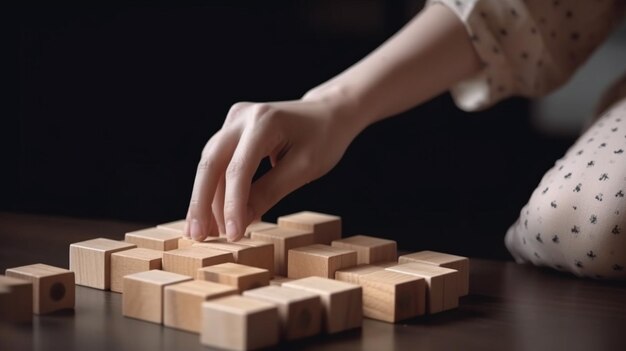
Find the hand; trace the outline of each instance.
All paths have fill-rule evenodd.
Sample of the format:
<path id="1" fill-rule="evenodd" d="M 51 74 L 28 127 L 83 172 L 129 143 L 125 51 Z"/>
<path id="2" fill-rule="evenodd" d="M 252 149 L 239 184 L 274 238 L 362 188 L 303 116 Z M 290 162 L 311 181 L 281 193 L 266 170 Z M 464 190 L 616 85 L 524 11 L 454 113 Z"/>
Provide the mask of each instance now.
<path id="1" fill-rule="evenodd" d="M 196 240 L 203 240 L 207 237 L 225 233 L 230 241 L 240 240 L 248 224 L 257 219 L 287 194 L 327 173 L 340 159 L 348 146 L 362 128 L 351 119 L 345 108 L 338 108 L 328 99 L 304 99 L 284 102 L 260 103 L 237 103 L 230 110 L 221 130 L 210 139 L 204 148 L 198 167 L 188 212 L 185 234 Z M 272 169 L 252 184 L 252 179 L 260 163 L 266 157 L 270 158 Z"/>

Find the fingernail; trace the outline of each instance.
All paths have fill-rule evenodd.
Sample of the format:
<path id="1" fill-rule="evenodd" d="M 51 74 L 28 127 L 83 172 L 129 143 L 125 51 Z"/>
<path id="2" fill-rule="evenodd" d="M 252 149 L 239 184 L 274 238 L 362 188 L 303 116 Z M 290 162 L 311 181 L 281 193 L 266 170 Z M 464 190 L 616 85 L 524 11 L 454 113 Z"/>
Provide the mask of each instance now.
<path id="1" fill-rule="evenodd" d="M 190 230 L 191 237 L 195 240 L 201 240 L 202 236 L 201 230 L 199 222 L 195 219 L 192 219 L 191 223 Z"/>
<path id="2" fill-rule="evenodd" d="M 236 223 L 232 220 L 228 220 L 226 224 L 226 233 L 228 240 L 232 240 L 231 241 L 236 239 L 238 233 Z"/>

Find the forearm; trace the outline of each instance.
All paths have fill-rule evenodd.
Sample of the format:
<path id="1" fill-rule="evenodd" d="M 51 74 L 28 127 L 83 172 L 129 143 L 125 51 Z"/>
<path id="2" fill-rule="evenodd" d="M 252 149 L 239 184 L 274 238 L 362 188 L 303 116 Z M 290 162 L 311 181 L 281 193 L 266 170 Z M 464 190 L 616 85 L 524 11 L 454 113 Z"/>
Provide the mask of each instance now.
<path id="1" fill-rule="evenodd" d="M 443 5 L 435 4 L 425 9 L 401 30 L 365 58 L 334 78 L 307 93 L 303 99 L 324 99 L 344 110 L 353 118 L 351 122 L 363 128 L 377 121 L 404 111 L 425 101 L 447 90 L 455 83 L 476 73 L 480 67 L 480 61 L 472 46 L 469 36 L 459 18 L 450 10 Z"/>

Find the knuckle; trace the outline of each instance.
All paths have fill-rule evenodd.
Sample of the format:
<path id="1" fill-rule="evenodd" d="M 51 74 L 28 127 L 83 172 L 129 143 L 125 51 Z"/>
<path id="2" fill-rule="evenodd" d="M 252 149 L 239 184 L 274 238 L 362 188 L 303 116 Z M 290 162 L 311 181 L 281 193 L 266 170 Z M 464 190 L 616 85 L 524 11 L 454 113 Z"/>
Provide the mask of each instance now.
<path id="1" fill-rule="evenodd" d="M 201 159 L 198 164 L 198 170 L 208 170 L 212 168 L 214 166 L 215 162 L 213 158 L 208 156 L 208 151 Z"/>
<path id="2" fill-rule="evenodd" d="M 246 102 L 237 102 L 231 106 L 228 112 L 225 123 L 228 123 L 233 121 L 236 120 L 242 116 L 247 107 L 249 107 L 250 103 Z"/>

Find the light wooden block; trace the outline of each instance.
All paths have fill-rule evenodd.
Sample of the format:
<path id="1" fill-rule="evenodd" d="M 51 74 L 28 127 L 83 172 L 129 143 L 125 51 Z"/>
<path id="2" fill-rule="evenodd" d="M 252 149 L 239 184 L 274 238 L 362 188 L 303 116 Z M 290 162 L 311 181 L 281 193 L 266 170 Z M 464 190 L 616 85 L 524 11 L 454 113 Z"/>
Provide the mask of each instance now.
<path id="1" fill-rule="evenodd" d="M 278 217 L 278 225 L 284 228 L 310 231 L 314 233 L 315 243 L 330 245 L 332 241 L 341 239 L 342 224 L 341 217 L 322 213 L 306 211 L 296 213 L 284 216 Z"/>
<path id="2" fill-rule="evenodd" d="M 235 295 L 208 301 L 202 304 L 202 327 L 200 339 L 201 343 L 207 346 L 230 350 L 250 350 L 268 347 L 278 344 L 279 340 L 279 319 L 277 306 L 272 303 L 247 297 Z"/>
<path id="3" fill-rule="evenodd" d="M 274 276 L 274 278 L 270 280 L 270 285 L 275 286 L 281 286 L 283 283 L 294 280 L 294 279 L 289 278 L 281 276 Z"/>
<path id="4" fill-rule="evenodd" d="M 357 252 L 357 264 L 372 264 L 380 262 L 384 262 L 397 261 L 397 246 L 396 241 L 362 235 L 356 235 L 343 239 L 333 241 L 331 245 L 338 248 L 353 250 Z"/>
<path id="5" fill-rule="evenodd" d="M 266 269 L 270 272 L 270 277 L 274 276 L 274 247 L 271 243 L 256 241 L 244 238 L 237 242 L 218 241 L 214 241 L 203 243 L 195 243 L 194 246 L 204 247 L 227 252 L 232 253 L 235 262 L 244 265 Z"/>
<path id="6" fill-rule="evenodd" d="M 385 270 L 380 270 L 359 276 L 359 283 L 363 290 L 363 313 L 365 317 L 392 323 L 425 314 L 425 279 L 423 278 Z"/>
<path id="7" fill-rule="evenodd" d="M 426 298 L 427 312 L 431 314 L 451 309 L 458 307 L 458 271 L 433 265 L 413 262 L 386 268 L 386 270 L 402 273 L 424 278 L 426 282 Z"/>
<path id="8" fill-rule="evenodd" d="M 34 314 L 44 314 L 66 309 L 73 309 L 75 304 L 75 276 L 73 271 L 44 264 L 33 264 L 29 265 L 7 269 L 5 272 L 6 276 L 26 280 L 31 282 L 33 286 L 33 293 L 31 294 L 33 310 Z"/>
<path id="9" fill-rule="evenodd" d="M 228 285 L 234 287 L 241 293 L 246 290 L 252 289 L 269 285 L 270 276 L 268 270 L 234 263 L 224 263 L 201 268 L 198 272 L 198 279 L 205 280 Z"/>
<path id="10" fill-rule="evenodd" d="M 230 286 L 206 281 L 196 280 L 170 285 L 164 287 L 164 325 L 175 328 L 195 333 L 200 333 L 202 322 L 202 302 L 221 297 L 236 294 L 237 290 Z"/>
<path id="11" fill-rule="evenodd" d="M 131 243 L 135 244 L 140 248 L 145 248 L 163 251 L 173 250 L 178 248 L 178 240 L 182 237 L 182 233 L 172 230 L 166 229 L 162 229 L 154 227 L 126 233 L 125 236 L 125 241 Z"/>
<path id="12" fill-rule="evenodd" d="M 196 278 L 198 274 L 198 269 L 208 266 L 229 262 L 235 262 L 232 253 L 203 247 L 192 246 L 185 248 L 172 250 L 163 252 L 163 270 L 189 276 Z"/>
<path id="13" fill-rule="evenodd" d="M 164 229 L 174 231 L 182 235 L 185 228 L 186 222 L 186 220 L 182 219 L 184 220 L 179 220 L 161 224 L 157 225 L 157 228 L 162 229 Z"/>
<path id="14" fill-rule="evenodd" d="M 32 321 L 33 313 L 33 285 L 31 281 L 0 275 L 0 322 L 13 323 L 24 323 Z"/>
<path id="15" fill-rule="evenodd" d="M 323 311 L 322 317 L 323 319 L 322 325 L 324 330 L 328 333 L 334 333 L 350 329 L 361 327 L 362 323 L 362 311 L 363 307 L 362 300 L 362 289 L 360 286 L 353 284 L 320 277 L 309 277 L 283 283 L 282 286 L 296 289 L 300 289 L 319 294 L 321 299 Z"/>
<path id="16" fill-rule="evenodd" d="M 360 285 L 360 277 L 367 274 L 375 272 L 384 270 L 384 268 L 372 265 L 360 265 L 353 267 L 335 271 L 335 279 L 338 280 L 355 284 Z"/>
<path id="17" fill-rule="evenodd" d="M 356 266 L 357 260 L 357 256 L 356 251 L 337 248 L 328 245 L 314 244 L 315 245 L 306 246 L 293 249 L 288 251 L 288 278 L 302 278 L 312 276 L 316 276 L 328 278 L 334 278 L 337 270 L 348 268 Z"/>
<path id="18" fill-rule="evenodd" d="M 281 334 L 285 340 L 292 340 L 312 336 L 318 334 L 321 329 L 321 319 L 322 313 L 320 296 L 316 293 L 310 292 L 305 290 L 274 286 L 269 286 L 246 291 L 242 295 L 277 304 L 281 326 Z"/>
<path id="19" fill-rule="evenodd" d="M 250 238 L 252 232 L 258 232 L 270 229 L 273 229 L 277 227 L 277 225 L 273 223 L 265 222 L 261 221 L 257 221 L 250 224 L 246 229 L 244 235 L 245 238 Z"/>
<path id="20" fill-rule="evenodd" d="M 188 238 L 182 237 L 178 239 L 178 249 L 183 248 L 190 247 L 197 243 L 204 243 L 216 241 L 223 241 L 223 239 L 219 237 L 208 237 L 203 240 L 203 241 L 199 242 L 195 240 Z"/>
<path id="21" fill-rule="evenodd" d="M 69 269 L 75 273 L 76 284 L 104 290 L 110 289 L 110 259 L 112 253 L 135 248 L 135 244 L 103 238 L 99 238 L 81 242 L 70 244 Z"/>
<path id="22" fill-rule="evenodd" d="M 159 324 L 163 323 L 163 305 L 164 287 L 170 285 L 192 280 L 189 276 L 158 270 L 152 270 L 123 276 L 124 292 L 122 296 L 122 314 L 125 316 L 143 320 Z"/>
<path id="23" fill-rule="evenodd" d="M 458 285 L 459 289 L 459 296 L 466 296 L 469 292 L 469 259 L 465 257 L 449 254 L 432 251 L 422 251 L 401 256 L 399 259 L 399 263 L 403 263 L 416 262 L 436 265 L 437 266 L 453 269 L 458 271 L 459 277 Z"/>
<path id="24" fill-rule="evenodd" d="M 141 248 L 135 248 L 114 253 L 111 256 L 111 279 L 110 290 L 116 292 L 123 293 L 123 277 L 126 275 L 145 271 L 162 269 L 162 261 L 163 251 Z"/>
<path id="25" fill-rule="evenodd" d="M 251 239 L 270 243 L 274 245 L 274 274 L 285 276 L 287 275 L 288 251 L 294 248 L 314 244 L 314 236 L 312 232 L 300 230 L 276 227 L 276 228 L 251 233 Z"/>

